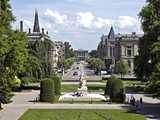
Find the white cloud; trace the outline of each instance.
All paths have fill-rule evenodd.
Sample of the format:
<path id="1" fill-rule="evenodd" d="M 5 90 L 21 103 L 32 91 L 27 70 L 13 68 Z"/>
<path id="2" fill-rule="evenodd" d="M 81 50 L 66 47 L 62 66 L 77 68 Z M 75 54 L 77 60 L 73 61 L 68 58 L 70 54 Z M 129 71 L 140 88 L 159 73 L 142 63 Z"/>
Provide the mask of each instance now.
<path id="1" fill-rule="evenodd" d="M 31 28 L 32 30 L 33 24 L 31 21 L 27 20 L 23 20 L 24 26 L 24 28 L 25 30 Z"/>
<path id="2" fill-rule="evenodd" d="M 77 2 L 88 3 L 95 2 L 97 0 L 66 0 L 64 1 L 71 2 Z"/>
<path id="3" fill-rule="evenodd" d="M 46 16 L 50 16 L 54 18 L 56 23 L 61 24 L 65 24 L 65 22 L 67 19 L 67 15 L 61 14 L 56 10 L 53 11 L 49 9 L 47 9 L 45 13 Z"/>
<path id="4" fill-rule="evenodd" d="M 44 22 L 44 27 L 47 29 L 51 29 L 52 27 L 51 23 L 46 22 L 45 24 Z"/>
<path id="5" fill-rule="evenodd" d="M 77 22 L 82 26 L 86 28 L 91 28 L 94 20 L 95 18 L 95 17 L 91 12 L 87 12 L 83 13 L 84 12 L 80 12 L 78 13 L 77 14 Z"/>
<path id="6" fill-rule="evenodd" d="M 138 20 L 130 16 L 119 16 L 117 22 L 119 26 L 119 27 L 123 29 L 123 28 L 134 27 L 138 26 L 139 24 Z"/>
<path id="7" fill-rule="evenodd" d="M 80 26 L 81 26 L 88 29 L 89 28 L 93 28 L 100 29 L 106 26 L 112 26 L 110 25 L 114 22 L 112 20 L 99 17 L 94 16 L 93 13 L 89 12 L 86 12 L 82 13 L 84 12 L 81 12 L 77 13 L 77 22 L 79 25 Z"/>
<path id="8" fill-rule="evenodd" d="M 111 26 L 112 22 L 111 20 L 102 18 L 100 17 L 99 16 L 95 22 L 94 21 L 94 26 L 97 28 L 102 28 L 106 26 Z"/>

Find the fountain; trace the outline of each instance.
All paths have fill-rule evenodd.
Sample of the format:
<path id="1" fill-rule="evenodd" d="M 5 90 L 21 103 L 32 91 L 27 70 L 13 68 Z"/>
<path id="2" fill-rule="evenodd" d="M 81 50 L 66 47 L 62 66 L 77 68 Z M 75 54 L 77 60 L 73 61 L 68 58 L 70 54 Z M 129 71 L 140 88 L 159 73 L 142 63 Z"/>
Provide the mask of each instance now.
<path id="1" fill-rule="evenodd" d="M 77 88 L 77 92 L 67 93 L 61 96 L 60 95 L 59 101 L 99 101 L 103 100 L 106 101 L 106 98 L 102 95 L 98 94 L 88 93 L 87 82 L 84 78 L 84 75 L 82 71 L 81 72 L 81 73 L 79 81 L 80 86 L 81 87 Z"/>

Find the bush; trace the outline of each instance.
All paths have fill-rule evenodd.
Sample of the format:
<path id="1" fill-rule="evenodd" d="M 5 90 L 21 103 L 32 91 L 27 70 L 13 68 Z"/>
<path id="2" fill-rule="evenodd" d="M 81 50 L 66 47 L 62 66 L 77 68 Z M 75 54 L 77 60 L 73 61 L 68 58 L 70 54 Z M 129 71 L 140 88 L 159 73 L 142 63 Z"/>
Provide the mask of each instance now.
<path id="1" fill-rule="evenodd" d="M 61 81 L 59 77 L 55 75 L 55 76 L 52 77 L 52 79 L 54 82 L 55 95 L 61 95 Z"/>
<path id="2" fill-rule="evenodd" d="M 49 79 L 44 79 L 43 81 L 42 79 L 40 86 L 41 86 L 40 91 L 40 101 L 43 102 L 54 102 L 55 92 L 54 85 L 54 81 Z"/>
<path id="3" fill-rule="evenodd" d="M 108 80 L 106 85 L 105 94 L 108 94 L 110 97 L 111 101 L 116 102 L 124 102 L 125 100 L 125 95 L 124 91 L 123 82 L 122 83 L 121 79 L 119 79 L 114 76 L 113 76 L 109 79 Z"/>
<path id="4" fill-rule="evenodd" d="M 32 77 L 22 77 L 21 80 L 21 86 L 24 86 L 30 83 L 36 82 L 34 81 L 36 80 Z"/>
<path id="5" fill-rule="evenodd" d="M 104 81 L 106 81 L 110 78 L 106 77 L 102 77 L 103 82 Z"/>

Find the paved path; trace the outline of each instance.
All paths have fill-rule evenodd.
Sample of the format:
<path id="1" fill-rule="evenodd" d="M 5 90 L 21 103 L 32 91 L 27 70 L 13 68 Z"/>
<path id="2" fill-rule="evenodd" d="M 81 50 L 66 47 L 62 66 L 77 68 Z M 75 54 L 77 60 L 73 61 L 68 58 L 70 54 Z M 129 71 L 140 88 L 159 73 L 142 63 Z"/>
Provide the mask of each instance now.
<path id="1" fill-rule="evenodd" d="M 33 101 L 35 98 L 35 96 L 38 96 L 39 92 L 37 91 L 31 91 L 33 92 L 28 92 L 16 93 L 14 97 L 13 98 L 13 102 L 10 104 L 4 105 L 3 107 L 5 108 L 1 111 L 0 112 L 0 120 L 18 120 L 18 119 L 26 110 L 30 108 L 43 109 L 43 108 L 46 109 L 129 109 L 130 107 L 129 105 L 119 104 L 41 104 L 37 103 L 35 104 L 32 102 L 29 101 Z M 142 96 L 144 99 L 143 101 L 145 102 L 142 111 L 139 111 L 140 113 L 146 115 L 144 116 L 149 117 L 151 118 L 147 120 L 160 120 L 160 116 L 157 115 L 158 114 L 160 115 L 160 107 L 159 100 L 155 100 L 155 101 L 151 98 L 147 96 L 138 94 L 134 94 L 135 98 L 138 99 Z M 152 101 L 152 104 L 151 104 L 147 102 Z M 156 116 L 157 118 L 154 117 Z M 130 96 L 129 94 L 128 96 Z M 156 101 L 156 105 L 155 103 Z"/>

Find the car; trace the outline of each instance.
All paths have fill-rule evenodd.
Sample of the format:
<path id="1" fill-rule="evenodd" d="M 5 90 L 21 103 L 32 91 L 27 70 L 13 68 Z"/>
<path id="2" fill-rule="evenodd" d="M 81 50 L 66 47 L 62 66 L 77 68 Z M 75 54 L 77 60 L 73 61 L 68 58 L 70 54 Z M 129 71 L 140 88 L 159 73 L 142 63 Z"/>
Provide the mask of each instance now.
<path id="1" fill-rule="evenodd" d="M 78 75 L 78 72 L 74 72 L 73 75 L 74 76 Z"/>

